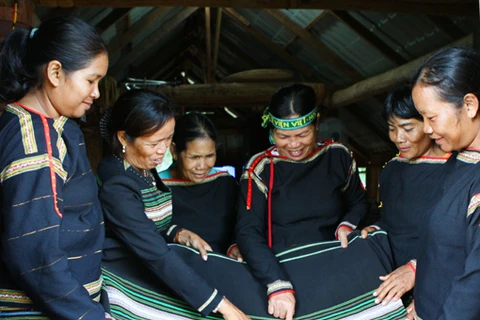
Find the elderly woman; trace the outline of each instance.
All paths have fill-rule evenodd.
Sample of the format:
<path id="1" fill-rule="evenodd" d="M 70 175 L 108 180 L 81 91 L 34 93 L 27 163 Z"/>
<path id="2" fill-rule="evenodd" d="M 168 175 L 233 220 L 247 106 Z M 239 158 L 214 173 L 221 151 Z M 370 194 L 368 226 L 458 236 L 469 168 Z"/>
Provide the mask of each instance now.
<path id="1" fill-rule="evenodd" d="M 97 197 L 97 186 L 88 161 L 83 134 L 75 122 L 68 118 L 80 118 L 99 96 L 98 83 L 108 70 L 108 56 L 101 35 L 91 26 L 77 18 L 60 17 L 43 22 L 39 28 L 30 30 L 19 28 L 11 32 L 4 41 L 0 55 L 0 105 L 7 104 L 5 111 L 0 118 L 0 198 L 1 232 L 0 293 L 0 318 L 29 319 L 106 319 L 105 310 L 99 302 L 102 282 L 101 271 L 101 255 L 104 238 L 104 227 L 101 207 Z"/>
<path id="2" fill-rule="evenodd" d="M 190 311 L 174 306 L 179 302 L 159 292 L 165 292 L 163 282 L 204 316 L 214 312 L 219 312 L 227 319 L 249 319 L 216 289 L 212 287 L 201 277 L 170 247 L 166 245 L 165 237 L 174 237 L 173 242 L 189 244 L 203 252 L 202 256 L 206 257 L 206 243 L 199 236 L 188 230 L 172 236 L 170 225 L 172 205 L 169 191 L 159 178 L 154 168 L 162 162 L 173 136 L 175 124 L 173 109 L 168 99 L 160 94 L 143 90 L 133 90 L 122 95 L 111 109 L 104 133 L 110 139 L 114 154 L 101 162 L 98 173 L 101 184 L 100 197 L 105 215 L 107 234 L 104 251 L 104 277 L 113 315 L 117 318 L 129 317 L 155 319 L 165 317 L 165 313 L 176 312 L 176 316 L 185 315 Z M 167 304 L 175 307 L 166 310 Z"/>
<path id="3" fill-rule="evenodd" d="M 479 111 L 480 83 L 480 53 L 472 49 L 454 47 L 441 50 L 429 58 L 420 68 L 414 78 L 412 95 L 416 108 L 424 118 L 424 131 L 445 152 L 457 151 L 452 154 L 452 160 L 445 165 L 448 174 L 443 184 L 435 189 L 442 195 L 432 206 L 432 210 L 427 219 L 420 220 L 420 244 L 414 293 L 416 312 L 421 319 L 480 319 L 480 214 L 480 172 L 478 164 L 480 160 L 480 115 Z"/>
<path id="4" fill-rule="evenodd" d="M 199 113 L 188 113 L 177 120 L 171 148 L 175 162 L 173 166 L 159 174 L 162 180 L 172 191 L 173 211 L 173 227 L 171 231 L 181 236 L 184 229 L 192 230 L 204 239 L 213 251 L 223 253 L 228 253 L 236 258 L 238 257 L 238 250 L 236 246 L 232 246 L 236 213 L 236 204 L 238 192 L 238 184 L 230 174 L 212 169 L 216 162 L 217 134 L 215 127 L 208 117 Z"/>
<path id="5" fill-rule="evenodd" d="M 420 231 L 419 227 L 421 220 L 428 217 L 429 210 L 439 193 L 436 188 L 442 181 L 441 169 L 451 155 L 441 150 L 429 136 L 423 132 L 424 121 L 422 117 L 415 108 L 411 95 L 412 85 L 406 84 L 396 88 L 388 95 L 384 105 L 384 116 L 388 123 L 390 140 L 395 144 L 399 151 L 399 155 L 390 160 L 382 172 L 380 179 L 380 197 L 382 205 L 382 212 L 381 219 L 372 226 L 367 227 L 362 230 L 362 237 L 367 238 L 367 233 L 380 229 L 387 230 L 392 250 L 395 270 L 391 273 L 382 277 L 383 282 L 375 292 L 378 304 L 383 301 L 385 305 L 392 299 L 397 300 L 412 289 L 414 285 L 416 268 L 416 258 L 418 254 Z"/>

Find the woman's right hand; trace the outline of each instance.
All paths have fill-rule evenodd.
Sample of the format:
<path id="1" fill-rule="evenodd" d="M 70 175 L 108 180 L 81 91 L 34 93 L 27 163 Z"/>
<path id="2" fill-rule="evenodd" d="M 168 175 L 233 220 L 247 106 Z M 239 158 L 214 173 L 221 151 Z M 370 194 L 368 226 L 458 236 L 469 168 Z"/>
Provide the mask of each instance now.
<path id="1" fill-rule="evenodd" d="M 378 229 L 374 227 L 369 226 L 364 228 L 363 228 L 361 232 L 361 236 L 363 239 L 367 238 L 368 234 L 372 232 L 377 231 Z"/>
<path id="2" fill-rule="evenodd" d="M 239 309 L 225 297 L 222 299 L 224 299 L 221 305 L 218 310 L 219 314 L 220 312 L 224 318 L 224 319 L 231 320 L 246 320 L 251 319 L 247 316 Z"/>
<path id="3" fill-rule="evenodd" d="M 184 245 L 189 246 L 199 251 L 201 256 L 204 261 L 207 261 L 208 258 L 207 251 L 213 251 L 210 245 L 197 234 L 189 230 L 185 229 L 181 229 L 176 236 L 174 242 Z"/>
<path id="4" fill-rule="evenodd" d="M 268 301 L 268 313 L 272 315 L 277 318 L 288 320 L 292 320 L 295 312 L 295 306 L 296 302 L 294 294 L 290 292 L 284 292 L 286 293 L 281 293 L 277 295 L 272 296 Z"/>

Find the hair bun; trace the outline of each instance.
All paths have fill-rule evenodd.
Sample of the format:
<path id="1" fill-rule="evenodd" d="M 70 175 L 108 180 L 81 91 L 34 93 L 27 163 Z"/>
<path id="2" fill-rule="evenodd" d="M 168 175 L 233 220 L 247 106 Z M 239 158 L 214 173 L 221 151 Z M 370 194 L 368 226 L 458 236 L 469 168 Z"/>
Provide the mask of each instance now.
<path id="1" fill-rule="evenodd" d="M 101 117 L 100 120 L 99 124 L 101 137 L 107 142 L 110 144 L 112 143 L 112 133 L 110 127 L 111 129 L 111 119 L 112 119 L 111 115 L 112 111 L 111 108 L 108 108 Z"/>

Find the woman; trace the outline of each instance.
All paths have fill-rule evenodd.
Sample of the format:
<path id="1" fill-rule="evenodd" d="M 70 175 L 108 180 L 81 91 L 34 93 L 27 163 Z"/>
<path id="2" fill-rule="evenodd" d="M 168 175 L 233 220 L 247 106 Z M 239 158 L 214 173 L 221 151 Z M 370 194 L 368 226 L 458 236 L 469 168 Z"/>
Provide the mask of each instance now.
<path id="1" fill-rule="evenodd" d="M 0 102 L 8 104 L 0 120 L 0 211 L 2 219 L 1 238 L 2 253 L 0 267 L 0 309 L 2 318 L 29 319 L 106 319 L 105 310 L 99 302 L 102 282 L 101 273 L 101 255 L 104 237 L 104 230 L 101 208 L 97 196 L 96 182 L 87 159 L 83 134 L 75 123 L 67 118 L 80 118 L 99 95 L 98 82 L 106 74 L 108 66 L 108 56 L 100 34 L 91 26 L 76 18 L 59 17 L 43 22 L 37 30 L 16 29 L 7 36 L 0 54 Z"/>
<path id="2" fill-rule="evenodd" d="M 479 208 L 480 186 L 479 166 L 480 154 L 480 120 L 479 107 L 480 87 L 480 53 L 474 49 L 452 47 L 440 50 L 424 62 L 414 77 L 412 95 L 416 108 L 424 118 L 424 132 L 430 136 L 444 152 L 458 151 L 451 155 L 456 161 L 447 163 L 449 173 L 442 187 L 435 188 L 442 196 L 433 206 L 428 218 L 421 221 L 420 245 L 414 293 L 416 312 L 421 319 L 480 319 L 480 306 L 478 302 L 480 295 L 480 212 Z"/>
<path id="3" fill-rule="evenodd" d="M 425 218 L 438 194 L 436 187 L 442 182 L 440 173 L 443 165 L 447 162 L 450 154 L 442 151 L 428 135 L 423 132 L 423 118 L 415 108 L 411 95 L 412 85 L 406 84 L 396 88 L 388 95 L 384 105 L 384 116 L 388 123 L 390 140 L 394 143 L 399 151 L 399 155 L 390 160 L 382 172 L 380 178 L 380 194 L 382 215 L 380 220 L 373 226 L 366 227 L 362 231 L 362 237 L 366 238 L 368 233 L 377 230 L 382 229 L 388 232 L 394 260 L 395 271 L 380 278 L 383 282 L 375 292 L 377 303 L 382 302 L 386 305 L 392 299 L 397 300 L 412 289 L 414 285 L 419 243 L 419 228 L 420 220 Z"/>
<path id="4" fill-rule="evenodd" d="M 222 172 L 212 169 L 216 161 L 217 135 L 214 125 L 206 116 L 199 113 L 188 113 L 177 120 L 171 150 L 175 164 L 167 170 L 160 173 L 161 180 L 172 190 L 173 212 L 173 222 L 174 226 L 171 232 L 176 233 L 181 232 L 185 229 L 191 230 L 201 236 L 209 245 L 214 252 L 229 253 L 236 258 L 238 257 L 238 250 L 236 246 L 232 247 L 236 212 L 236 204 L 238 192 L 238 185 L 234 178 L 226 172 Z"/>
<path id="5" fill-rule="evenodd" d="M 204 316 L 217 311 L 227 319 L 248 319 L 243 313 L 199 276 L 174 250 L 167 246 L 164 236 L 172 236 L 170 224 L 171 216 L 171 197 L 169 191 L 159 178 L 154 168 L 161 163 L 173 137 L 175 123 L 173 109 L 168 99 L 160 94 L 144 90 L 133 90 L 125 93 L 119 98 L 112 108 L 105 133 L 112 145 L 113 155 L 103 160 L 99 166 L 98 173 L 102 185 L 99 196 L 102 203 L 108 232 L 104 250 L 104 264 L 105 286 L 110 300 L 112 312 L 115 318 L 142 318 L 153 319 L 165 317 L 165 297 L 158 293 L 166 284 Z M 190 244 L 201 252 L 206 261 L 206 243 L 197 235 L 190 231 L 175 234 L 174 243 Z"/>
<path id="6" fill-rule="evenodd" d="M 366 210 L 365 194 L 358 175 L 355 162 L 351 154 L 343 145 L 329 141 L 315 142 L 318 117 L 315 93 L 311 87 L 299 84 L 295 84 L 283 87 L 274 94 L 264 115 L 264 126 L 270 127 L 270 140 L 275 143 L 273 147 L 254 156 L 249 162 L 240 182 L 241 196 L 236 231 L 237 239 L 241 252 L 254 274 L 261 284 L 267 287 L 268 303 L 268 312 L 278 318 L 292 319 L 295 312 L 296 298 L 300 301 L 298 311 L 310 303 L 318 306 L 326 299 L 314 299 L 303 294 L 308 282 L 302 287 L 289 279 L 300 274 L 311 275 L 307 280 L 311 283 L 319 277 L 317 271 L 310 267 L 317 263 L 334 272 L 333 265 L 326 264 L 325 261 L 339 261 L 348 268 L 355 251 L 344 249 L 347 253 L 337 252 L 329 260 L 309 261 L 307 265 L 292 266 L 289 273 L 286 266 L 279 263 L 280 252 L 285 250 L 309 244 L 339 239 L 342 247 L 346 248 L 348 244 L 348 236 L 356 227 Z M 346 291 L 369 288 L 378 283 L 367 278 L 356 280 L 357 286 Z M 334 284 L 326 284 L 331 279 L 325 279 L 324 286 L 318 290 L 334 290 Z M 343 303 L 342 292 L 339 297 L 331 293 L 331 299 L 337 298 Z M 370 270 L 371 274 L 365 277 L 376 274 L 376 270 Z M 337 280 L 341 281 L 342 275 L 338 275 Z M 329 242 L 333 246 L 338 244 Z"/>

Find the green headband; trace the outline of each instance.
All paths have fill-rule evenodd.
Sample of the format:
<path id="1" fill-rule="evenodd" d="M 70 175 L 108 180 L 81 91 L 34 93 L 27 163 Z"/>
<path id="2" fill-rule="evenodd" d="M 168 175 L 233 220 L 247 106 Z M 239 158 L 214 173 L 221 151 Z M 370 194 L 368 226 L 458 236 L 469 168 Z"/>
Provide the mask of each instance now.
<path id="1" fill-rule="evenodd" d="M 269 121 L 276 128 L 282 130 L 293 130 L 305 127 L 311 124 L 316 118 L 317 113 L 315 108 L 309 113 L 301 117 L 295 118 L 283 119 L 275 117 L 269 112 L 269 107 L 267 107 L 264 112 L 262 119 L 262 127 L 267 128 Z"/>

